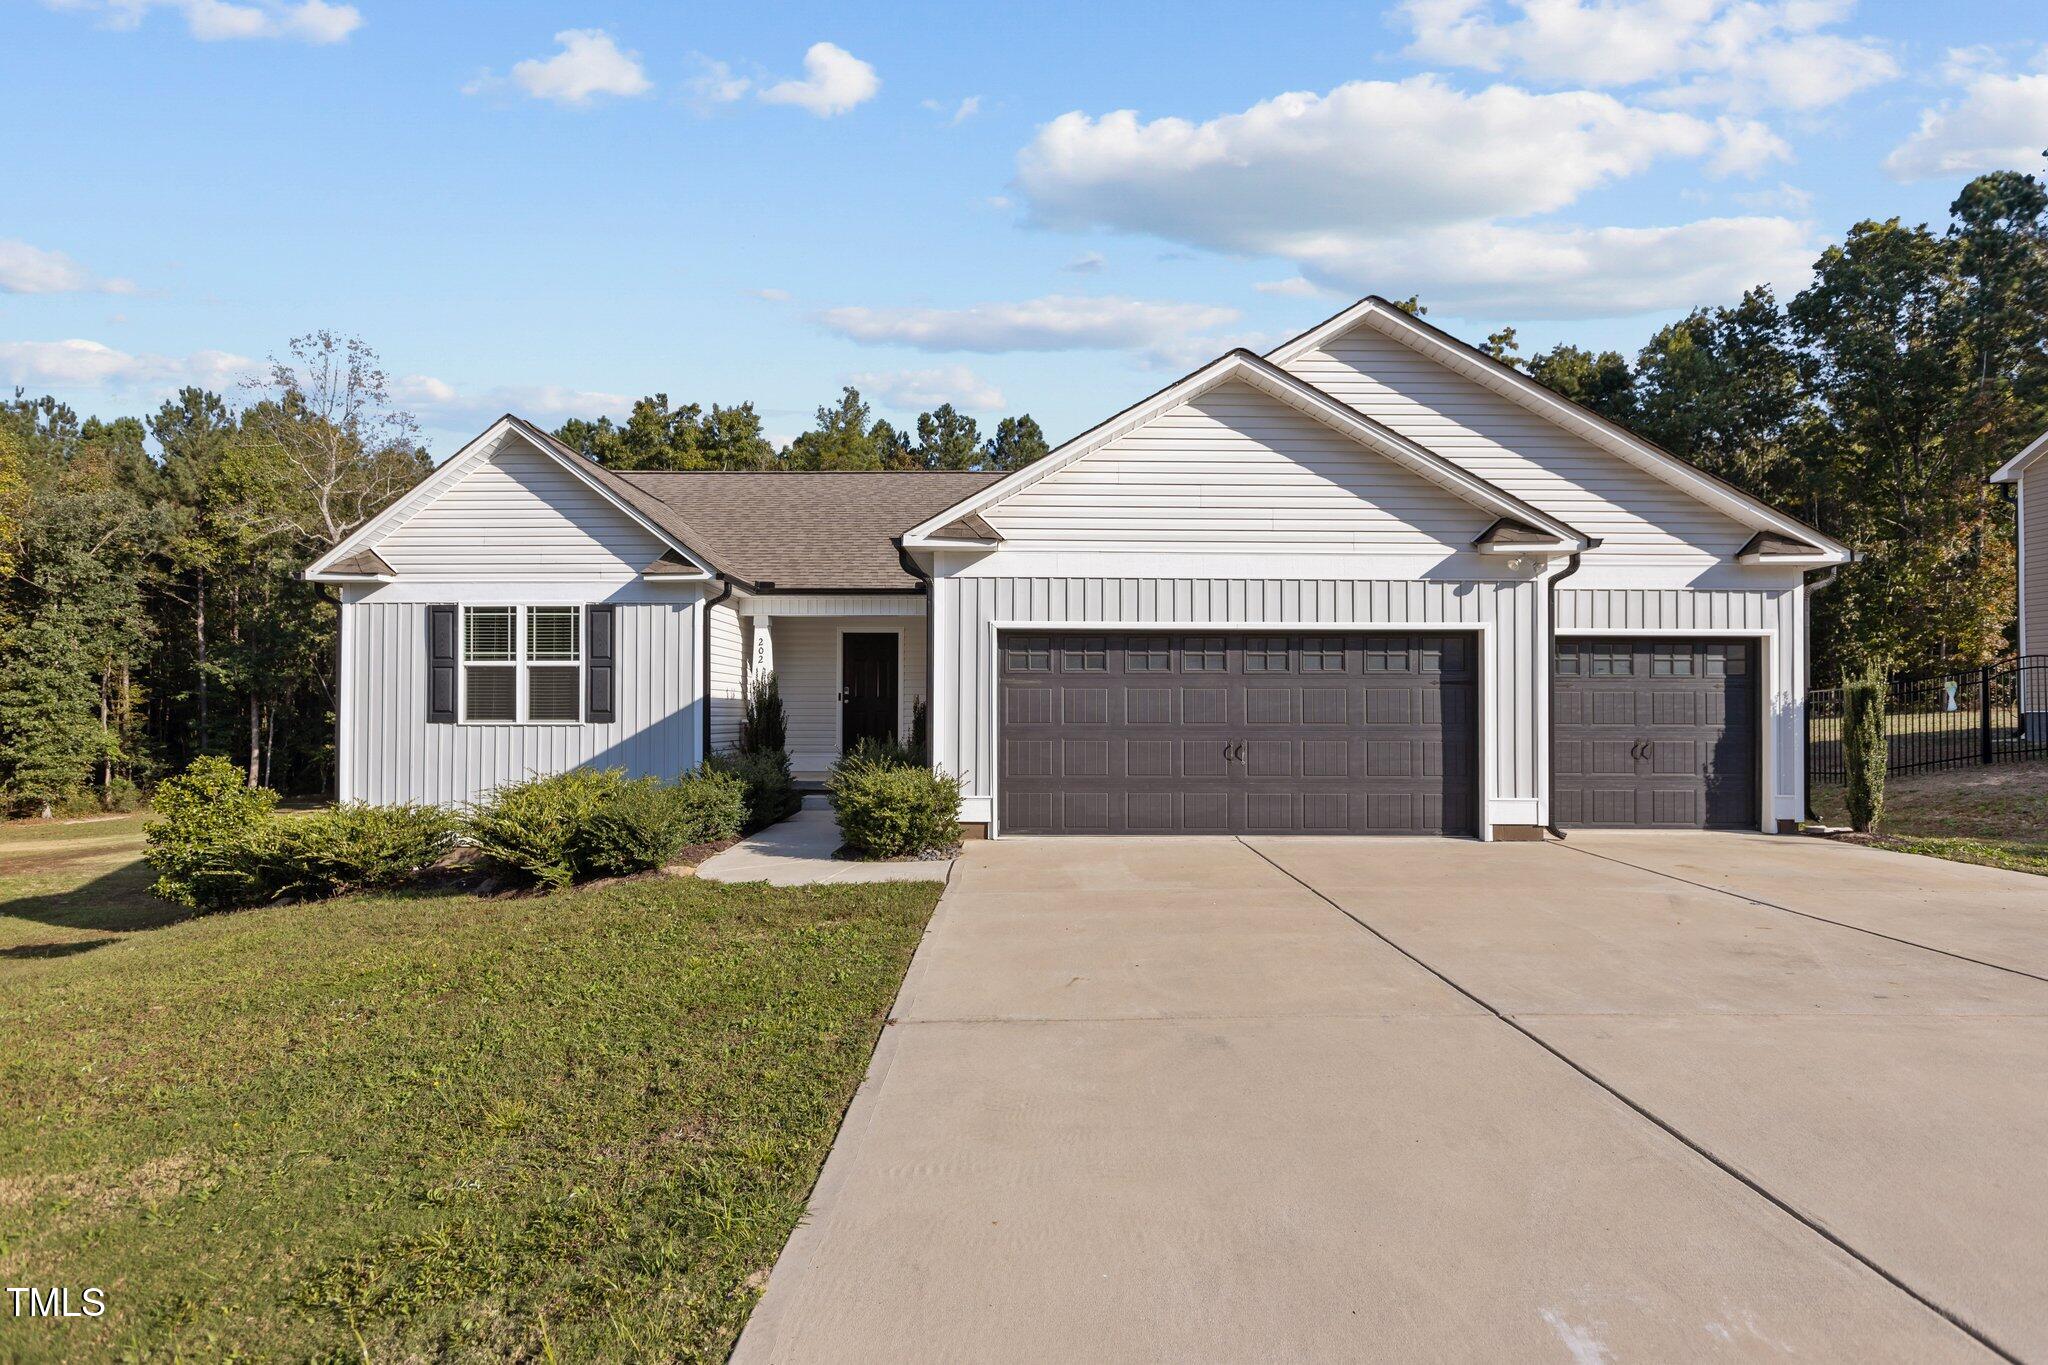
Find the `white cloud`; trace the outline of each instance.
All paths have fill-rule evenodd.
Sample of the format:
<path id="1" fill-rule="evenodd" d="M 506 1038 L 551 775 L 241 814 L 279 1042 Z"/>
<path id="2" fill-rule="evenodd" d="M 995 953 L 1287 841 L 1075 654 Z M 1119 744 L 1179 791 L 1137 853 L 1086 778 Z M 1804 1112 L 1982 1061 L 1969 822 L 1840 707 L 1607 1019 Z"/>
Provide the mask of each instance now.
<path id="1" fill-rule="evenodd" d="M 1252 286 L 1257 292 L 1281 297 L 1300 298 L 1316 297 L 1325 294 L 1325 290 L 1303 277 L 1295 276 L 1286 279 L 1256 283 Z"/>
<path id="2" fill-rule="evenodd" d="M 223 390 L 262 370 L 260 362 L 222 351 L 204 350 L 180 357 L 124 352 L 92 340 L 73 339 L 56 341 L 0 341 L 0 385 L 32 388 L 166 391 L 188 383 Z"/>
<path id="3" fill-rule="evenodd" d="M 1417 293 L 1432 309 L 1453 316 L 1547 318 L 1620 317 L 1738 297 L 1746 289 L 1761 282 L 1792 288 L 1804 281 L 1817 248 L 1807 225 L 1776 217 L 1717 218 L 1663 227 L 1531 227 L 1479 224 L 1437 229 L 1406 238 L 1359 243 L 1305 259 L 1305 272 L 1315 283 L 1352 295 L 1370 291 L 1395 298 Z"/>
<path id="4" fill-rule="evenodd" d="M 0 239 L 0 293 L 24 294 L 46 294 L 88 292 L 127 294 L 136 292 L 135 285 L 127 280 L 96 277 L 63 252 L 38 248 L 20 240 Z"/>
<path id="5" fill-rule="evenodd" d="M 945 120 L 948 126 L 956 126 L 977 114 L 981 106 L 981 96 L 975 95 L 960 100 L 957 105 L 950 105 L 935 99 L 926 99 L 920 102 L 924 109 L 947 116 Z"/>
<path id="6" fill-rule="evenodd" d="M 45 0 L 52 8 L 99 13 L 107 27 L 126 29 L 137 27 L 152 10 L 173 10 L 183 18 L 191 36 L 204 42 L 255 39 L 288 39 L 317 44 L 341 43 L 362 25 L 361 15 L 353 5 L 329 3 L 325 0 L 258 0 L 254 3 L 237 3 L 232 0 Z"/>
<path id="7" fill-rule="evenodd" d="M 563 30 L 553 36 L 561 50 L 551 57 L 521 60 L 512 66 L 508 79 L 529 97 L 584 108 L 597 96 L 636 97 L 654 88 L 636 53 L 621 50 L 604 29 Z M 484 94 L 505 83 L 487 71 L 462 88 L 466 94 Z"/>
<path id="8" fill-rule="evenodd" d="M 556 422 L 571 417 L 621 416 L 630 410 L 633 401 L 628 395 L 556 385 L 503 385 L 472 391 L 433 376 L 413 373 L 391 384 L 393 399 L 432 424 L 473 422 L 481 424 L 507 412 L 530 418 Z"/>
<path id="9" fill-rule="evenodd" d="M 1237 310 L 1200 304 L 1147 301 L 1113 296 L 1089 297 L 1051 295 L 1025 301 L 981 304 L 959 309 L 842 307 L 825 310 L 816 318 L 827 330 L 860 343 L 901 345 L 923 350 L 984 352 L 1156 349 L 1190 335 L 1228 325 L 1238 318 Z"/>
<path id="10" fill-rule="evenodd" d="M 805 77 L 801 80 L 787 80 L 761 90 L 758 97 L 766 103 L 798 106 L 823 119 L 845 113 L 875 96 L 881 83 L 873 67 L 831 42 L 817 42 L 808 49 L 804 58 Z"/>
<path id="11" fill-rule="evenodd" d="M 1106 227 L 1149 233 L 1216 249 L 1284 255 L 1336 235 L 1393 234 L 1422 226 L 1559 210 L 1599 185 L 1639 172 L 1663 157 L 1700 157 L 1714 151 L 1718 135 L 1713 125 L 1686 114 L 1644 110 L 1596 93 L 1534 94 L 1502 86 L 1467 95 L 1428 75 L 1400 82 L 1351 82 L 1328 93 L 1292 92 L 1199 124 L 1172 117 L 1143 122 L 1129 109 L 1094 118 L 1072 111 L 1043 126 L 1019 155 L 1017 181 L 1039 223 L 1062 228 Z"/>
<path id="12" fill-rule="evenodd" d="M 780 288 L 770 287 L 763 287 L 744 291 L 750 296 L 767 302 L 776 303 L 788 302 L 792 296 L 789 291 Z"/>
<path id="13" fill-rule="evenodd" d="M 1783 212 L 1804 215 L 1815 201 L 1812 192 L 1781 181 L 1774 189 L 1734 193 L 1731 197 L 1738 205 L 1757 213 Z"/>
<path id="14" fill-rule="evenodd" d="M 1061 269 L 1074 273 L 1099 273 L 1106 263 L 1106 259 L 1100 252 L 1088 251 L 1076 256 L 1065 264 Z"/>
<path id="15" fill-rule="evenodd" d="M 699 72 L 685 84 L 694 100 L 705 105 L 728 103 L 741 99 L 753 84 L 748 78 L 734 75 L 728 64 L 699 54 L 692 54 Z"/>
<path id="16" fill-rule="evenodd" d="M 1002 409 L 1006 404 L 1001 390 L 965 366 L 953 365 L 931 369 L 885 372 L 868 372 L 853 375 L 848 382 L 861 390 L 878 398 L 889 408 L 902 412 L 925 411 L 946 403 L 970 412 L 989 412 Z"/>
<path id="17" fill-rule="evenodd" d="M 1541 84 L 1608 88 L 1650 86 L 1669 101 L 1812 109 L 1828 106 L 1898 74 L 1897 61 L 1876 39 L 1821 32 L 1848 19 L 1854 0 L 1407 0 L 1400 10 L 1415 34 L 1408 55 L 1430 62 L 1518 75 Z"/>
<path id="18" fill-rule="evenodd" d="M 1623 229 L 1560 224 L 1553 219 L 1588 193 L 1676 157 L 1700 162 L 1712 174 L 1753 172 L 1790 153 L 1780 138 L 1753 120 L 1644 109 L 1592 91 L 1539 94 L 1499 85 L 1468 95 L 1429 75 L 1396 82 L 1354 82 L 1322 95 L 1292 92 L 1199 124 L 1171 117 L 1144 122 L 1135 113 L 1067 114 L 1044 126 L 1019 155 L 1017 180 L 1035 221 L 1054 228 L 1144 233 L 1192 247 L 1290 261 L 1312 286 L 1403 296 L 1421 289 L 1430 304 L 1485 303 L 1475 286 L 1500 289 L 1503 278 L 1542 281 L 1556 296 L 1524 311 L 1548 315 L 1619 315 L 1649 307 L 1687 307 L 1715 298 L 1693 292 L 1741 276 L 1753 284 L 1806 229 L 1782 218 Z M 1731 254 L 1706 260 L 1673 255 L 1663 275 L 1632 279 L 1673 244 Z M 1598 281 L 1611 267 L 1624 284 L 1604 292 Z M 1520 273 L 1495 268 L 1505 260 L 1526 268 Z"/>
<path id="19" fill-rule="evenodd" d="M 1910 180 L 1963 175 L 1999 169 L 2035 169 L 2044 148 L 2048 148 L 2048 73 L 2012 75 L 1985 73 L 1968 78 L 1960 98 L 1923 111 L 1918 129 L 1887 156 L 1883 168 L 1897 180 Z"/>

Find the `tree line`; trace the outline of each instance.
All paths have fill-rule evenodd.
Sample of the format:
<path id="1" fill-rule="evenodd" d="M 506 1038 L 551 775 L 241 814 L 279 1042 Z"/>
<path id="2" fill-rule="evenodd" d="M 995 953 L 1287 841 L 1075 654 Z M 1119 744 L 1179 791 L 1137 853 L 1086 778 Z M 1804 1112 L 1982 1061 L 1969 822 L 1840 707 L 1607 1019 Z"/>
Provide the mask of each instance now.
<path id="1" fill-rule="evenodd" d="M 84 418 L 54 399 L 20 394 L 0 405 L 0 803 L 17 812 L 124 805 L 162 773 L 206 752 L 232 756 L 251 781 L 302 793 L 332 788 L 335 602 L 298 574 L 432 468 L 413 419 L 393 402 L 375 354 L 361 342 L 318 332 L 296 340 L 261 379 L 234 397 L 188 387 L 147 417 Z M 1856 547 L 1860 557 L 1814 605 L 1816 680 L 1864 663 L 1914 671 L 1982 662 L 2012 649 L 2016 539 L 2010 497 L 1985 477 L 2048 424 L 2048 195 L 2034 176 L 1997 172 L 1966 185 L 1943 228 L 1863 221 L 1819 258 L 1811 284 L 1783 303 L 1761 286 L 1733 305 L 1698 310 L 1660 330 L 1632 357 L 1562 345 L 1525 357 L 1511 328 L 1486 339 L 1486 350 L 1545 384 Z M 571 419 L 555 435 L 590 458 L 619 469 L 1018 469 L 1048 452 L 1042 430 L 1028 414 L 1003 418 L 986 436 L 973 418 L 944 403 L 899 430 L 849 387 L 799 436 L 777 451 L 751 403 L 706 408 L 657 393 L 637 401 L 624 421 Z"/>

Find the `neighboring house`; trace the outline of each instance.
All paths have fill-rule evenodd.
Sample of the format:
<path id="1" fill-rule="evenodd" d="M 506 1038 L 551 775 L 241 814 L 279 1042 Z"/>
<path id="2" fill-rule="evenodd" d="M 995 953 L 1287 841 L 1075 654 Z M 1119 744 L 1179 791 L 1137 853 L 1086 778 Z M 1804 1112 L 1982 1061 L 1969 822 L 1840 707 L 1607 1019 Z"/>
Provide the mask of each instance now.
<path id="1" fill-rule="evenodd" d="M 2048 655 L 2048 434 L 2042 435 L 1994 473 L 1991 482 L 2013 485 L 2016 499 L 2018 604 L 2018 653 L 2022 656 Z M 2048 681 L 2037 667 L 2022 669 L 2023 731 L 2030 740 L 2048 740 Z"/>
<path id="2" fill-rule="evenodd" d="M 1233 350 L 1013 474 L 616 472 L 597 467 L 521 419 L 505 417 L 307 572 L 341 591 L 340 791 L 345 800 L 459 802 L 533 773 L 589 763 L 672 776 L 733 741 L 745 679 L 772 668 L 786 700 L 793 766 L 812 779 L 860 735 L 908 736 L 913 704 L 929 700 L 932 759 L 964 780 L 963 819 L 989 833 L 1445 833 L 1534 838 L 1544 825 L 1782 828 L 1802 815 L 1808 571 L 1846 562 L 1846 547 L 1620 429 L 1379 299 L 1367 299 L 1264 356 Z"/>

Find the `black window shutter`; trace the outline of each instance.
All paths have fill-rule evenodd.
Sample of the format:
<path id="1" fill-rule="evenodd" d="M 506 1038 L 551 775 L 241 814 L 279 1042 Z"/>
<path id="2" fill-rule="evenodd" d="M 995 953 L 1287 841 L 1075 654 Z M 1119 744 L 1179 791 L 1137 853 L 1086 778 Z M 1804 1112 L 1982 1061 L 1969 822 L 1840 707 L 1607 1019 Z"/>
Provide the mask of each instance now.
<path id="1" fill-rule="evenodd" d="M 615 606 L 607 604 L 586 605 L 586 721 L 593 723 L 610 723 L 616 721 L 616 670 L 614 625 Z"/>
<path id="2" fill-rule="evenodd" d="M 457 716 L 459 651 L 458 608 L 451 604 L 435 604 L 428 607 L 429 680 L 428 719 L 430 723 L 455 723 Z"/>

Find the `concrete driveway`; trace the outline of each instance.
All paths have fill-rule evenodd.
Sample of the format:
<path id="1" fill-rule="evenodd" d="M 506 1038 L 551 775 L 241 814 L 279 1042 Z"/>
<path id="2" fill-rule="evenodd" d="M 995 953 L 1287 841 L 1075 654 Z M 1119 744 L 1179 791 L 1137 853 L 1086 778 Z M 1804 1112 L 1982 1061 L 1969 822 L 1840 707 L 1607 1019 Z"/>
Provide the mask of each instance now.
<path id="1" fill-rule="evenodd" d="M 1783 1356 L 1828 1360 L 2048 1358 L 2048 884 L 2038 879 L 1809 840 L 1734 835 L 1586 834 L 1557 846 L 1397 840 L 1014 841 L 974 847 L 960 861 L 811 1204 L 739 1346 L 739 1361 L 1552 1359 L 1577 1362 Z"/>

